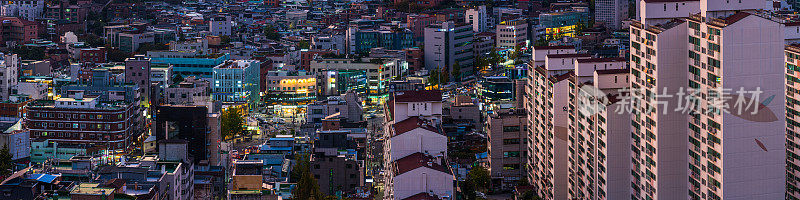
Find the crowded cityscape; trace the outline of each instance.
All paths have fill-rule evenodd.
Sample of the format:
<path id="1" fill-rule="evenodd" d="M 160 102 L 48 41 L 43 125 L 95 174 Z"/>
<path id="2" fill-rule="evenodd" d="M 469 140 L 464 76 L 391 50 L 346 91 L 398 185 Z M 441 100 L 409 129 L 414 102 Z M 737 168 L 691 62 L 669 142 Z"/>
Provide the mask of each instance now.
<path id="1" fill-rule="evenodd" d="M 800 0 L 181 0 L 9 0 L 0 3 L 0 200 L 560 200 L 671 200 L 772 199 L 800 200 L 800 66 Z"/>

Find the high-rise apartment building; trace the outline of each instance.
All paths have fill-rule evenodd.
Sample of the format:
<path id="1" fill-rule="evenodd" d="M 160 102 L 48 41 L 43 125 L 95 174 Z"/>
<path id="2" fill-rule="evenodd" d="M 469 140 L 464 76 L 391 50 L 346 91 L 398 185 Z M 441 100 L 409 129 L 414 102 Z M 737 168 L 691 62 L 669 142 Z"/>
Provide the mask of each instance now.
<path id="1" fill-rule="evenodd" d="M 568 135 L 567 126 L 569 85 L 567 79 L 572 75 L 576 60 L 590 58 L 589 54 L 566 53 L 568 54 L 548 54 L 544 56 L 544 65 L 535 66 L 538 60 L 533 61 L 529 66 L 528 98 L 526 108 L 528 115 L 528 139 L 530 143 L 528 149 L 528 179 L 537 188 L 536 193 L 544 199 L 567 199 L 567 160 L 568 154 L 567 145 Z M 553 53 L 566 52 L 564 51 L 549 51 Z M 539 56 L 535 53 L 534 59 Z M 533 47 L 536 52 L 537 47 Z"/>
<path id="2" fill-rule="evenodd" d="M 785 84 L 780 81 L 784 76 L 784 41 L 783 26 L 779 23 L 741 10 L 750 10 L 764 8 L 763 2 L 756 1 L 728 2 L 703 0 L 701 4 L 701 13 L 688 18 L 688 33 L 689 72 L 687 76 L 689 87 L 701 91 L 708 98 L 700 98 L 697 109 L 689 114 L 689 141 L 690 197 L 694 199 L 738 199 L 743 198 L 779 199 L 785 196 L 786 162 L 785 117 L 776 117 L 785 111 Z M 730 93 L 731 100 L 726 100 L 725 93 Z M 746 104 L 741 102 L 752 102 L 752 109 Z"/>
<path id="3" fill-rule="evenodd" d="M 786 188 L 787 198 L 797 199 L 800 198 L 800 191 L 799 187 L 800 181 L 800 153 L 800 128 L 800 117 L 798 111 L 800 108 L 800 97 L 796 94 L 800 92 L 798 85 L 800 85 L 800 57 L 800 46 L 796 45 L 787 45 L 785 58 L 786 62 L 786 101 L 787 109 L 785 114 L 786 120 L 786 145 L 787 149 L 786 153 L 787 163 L 787 183 Z"/>
<path id="4" fill-rule="evenodd" d="M 638 106 L 631 108 L 632 138 L 633 183 L 632 187 L 633 193 L 632 198 L 643 199 L 649 198 L 658 199 L 685 199 L 687 195 L 688 173 L 688 137 L 686 128 L 687 118 L 685 114 L 668 109 L 658 105 L 650 105 L 646 107 Z M 668 94 L 676 92 L 688 85 L 686 78 L 687 70 L 686 63 L 688 59 L 685 21 L 672 21 L 667 23 L 647 25 L 636 22 L 631 25 L 631 59 L 630 63 L 631 73 L 631 97 L 649 95 L 649 101 L 664 102 L 669 105 L 678 105 L 679 98 L 668 98 L 654 94 Z"/>
<path id="5" fill-rule="evenodd" d="M 763 1 L 686 1 L 640 1 L 640 20 L 631 26 L 631 92 L 633 105 L 631 111 L 633 170 L 633 199 L 729 199 L 744 198 L 779 199 L 785 196 L 785 141 L 783 129 L 785 121 L 773 113 L 784 113 L 784 84 L 774 80 L 782 80 L 783 70 L 783 27 L 778 23 L 751 13 L 766 6 Z M 740 102 L 752 102 L 749 108 Z"/>
<path id="6" fill-rule="evenodd" d="M 569 80 L 568 154 L 568 199 L 630 199 L 631 186 L 630 113 L 617 111 L 624 104 L 617 104 L 619 97 L 629 85 L 629 71 L 625 58 L 593 58 L 591 59 L 577 59 L 575 66 L 575 70 Z"/>

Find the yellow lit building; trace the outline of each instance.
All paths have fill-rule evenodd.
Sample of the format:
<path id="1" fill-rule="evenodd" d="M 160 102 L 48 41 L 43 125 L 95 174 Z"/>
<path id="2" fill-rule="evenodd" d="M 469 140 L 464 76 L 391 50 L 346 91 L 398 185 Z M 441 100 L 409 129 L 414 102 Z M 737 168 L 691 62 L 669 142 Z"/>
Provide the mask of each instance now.
<path id="1" fill-rule="evenodd" d="M 316 97 L 316 77 L 303 71 L 296 72 L 280 71 L 270 71 L 267 76 L 266 83 L 267 89 L 265 99 L 266 102 L 271 104 L 292 105 L 302 105 L 312 102 Z"/>

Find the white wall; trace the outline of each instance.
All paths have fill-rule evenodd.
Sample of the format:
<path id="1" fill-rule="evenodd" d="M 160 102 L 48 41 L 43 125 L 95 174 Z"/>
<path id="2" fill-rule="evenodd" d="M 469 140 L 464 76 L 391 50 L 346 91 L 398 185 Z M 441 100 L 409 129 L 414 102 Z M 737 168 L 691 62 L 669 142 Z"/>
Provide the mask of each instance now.
<path id="1" fill-rule="evenodd" d="M 545 63 L 545 61 L 546 55 L 553 54 L 573 54 L 577 52 L 574 48 L 554 49 L 537 49 L 534 47 L 532 58 L 535 63 L 537 66 L 546 64 Z"/>
<path id="2" fill-rule="evenodd" d="M 760 102 L 775 94 L 775 98 L 766 107 L 776 115 L 776 121 L 766 122 L 754 122 L 729 114 L 723 114 L 722 127 L 722 158 L 723 166 L 718 166 L 723 169 L 721 181 L 724 188 L 722 197 L 726 199 L 784 199 L 785 187 L 785 115 L 785 99 L 784 78 L 784 36 L 781 32 L 781 24 L 752 15 L 722 29 L 722 75 L 723 79 L 722 83 L 724 88 L 738 88 L 743 87 L 747 90 L 754 90 L 758 86 L 762 92 Z M 762 150 L 754 140 L 760 140 L 768 151 Z M 760 109 L 759 115 L 768 110 Z"/>
<path id="3" fill-rule="evenodd" d="M 576 61 L 577 59 L 581 59 L 590 58 L 590 56 L 586 55 L 587 56 L 583 56 L 565 57 L 555 58 L 548 56 L 545 61 L 545 65 L 547 70 L 574 70 L 575 68 Z"/>
<path id="4" fill-rule="evenodd" d="M 666 21 L 671 20 L 671 18 L 677 18 L 688 17 L 692 15 L 700 12 L 700 2 L 698 1 L 667 2 L 660 2 L 648 3 L 642 0 L 639 3 L 639 15 L 642 20 L 644 24 L 651 25 Z"/>
<path id="5" fill-rule="evenodd" d="M 447 155 L 447 137 L 443 135 L 421 128 L 418 128 L 411 131 L 390 138 L 391 152 L 391 162 L 396 160 L 418 152 L 424 153 L 427 152 L 431 155 Z"/>
<path id="6" fill-rule="evenodd" d="M 453 175 L 425 167 L 421 167 L 396 176 L 393 178 L 394 184 L 394 199 L 403 199 L 425 191 L 433 191 L 433 193 L 439 196 L 449 196 L 453 199 Z"/>

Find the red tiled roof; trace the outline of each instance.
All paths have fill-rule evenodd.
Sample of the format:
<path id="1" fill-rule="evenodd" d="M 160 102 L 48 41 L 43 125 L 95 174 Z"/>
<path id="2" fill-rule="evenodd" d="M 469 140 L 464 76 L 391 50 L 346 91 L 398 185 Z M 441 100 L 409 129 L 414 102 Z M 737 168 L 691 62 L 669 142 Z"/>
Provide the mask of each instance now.
<path id="1" fill-rule="evenodd" d="M 442 102 L 442 92 L 439 90 L 421 90 L 419 91 L 409 91 L 397 92 L 393 93 L 395 102 L 422 102 L 437 101 Z"/>
<path id="2" fill-rule="evenodd" d="M 554 76 L 547 78 L 553 83 L 557 83 L 559 82 L 567 79 L 574 75 L 574 72 L 571 71 L 564 74 Z"/>
<path id="3" fill-rule="evenodd" d="M 678 2 L 685 2 L 696 1 L 700 1 L 698 0 L 643 0 L 647 3 L 661 3 Z"/>
<path id="4" fill-rule="evenodd" d="M 533 49 L 536 50 L 556 49 L 573 49 L 576 47 L 569 45 L 566 45 L 562 46 L 534 46 Z"/>
<path id="5" fill-rule="evenodd" d="M 793 21 L 784 23 L 782 23 L 786 26 L 800 26 L 800 21 Z"/>
<path id="6" fill-rule="evenodd" d="M 394 135 L 391 136 L 396 136 L 413 130 L 418 128 L 422 128 L 436 133 L 440 132 L 434 127 L 428 124 L 432 122 L 427 121 L 415 116 L 409 118 L 402 121 L 398 122 L 393 125 L 394 129 Z"/>
<path id="7" fill-rule="evenodd" d="M 612 74 L 629 73 L 630 71 L 630 69 L 626 69 L 628 68 L 624 69 L 615 69 L 601 70 L 597 70 L 595 71 L 599 74 Z"/>
<path id="8" fill-rule="evenodd" d="M 750 15 L 749 13 L 745 12 L 737 12 L 737 13 L 732 15 L 728 17 L 723 19 L 725 24 L 729 25 L 739 21 L 740 20 Z"/>
<path id="9" fill-rule="evenodd" d="M 384 105 L 386 105 L 388 109 L 388 113 L 385 115 L 389 116 L 393 116 L 394 112 L 394 100 L 390 100 Z"/>
<path id="10" fill-rule="evenodd" d="M 434 196 L 432 196 L 425 192 L 422 193 L 419 193 L 415 195 L 402 199 L 403 200 L 440 200 L 442 199 Z"/>
<path id="11" fill-rule="evenodd" d="M 450 170 L 444 165 L 437 163 L 435 158 L 431 156 L 418 152 L 412 154 L 394 161 L 393 169 L 395 175 L 400 175 L 418 168 L 425 167 L 446 173 L 451 174 Z"/>
<path id="12" fill-rule="evenodd" d="M 592 55 L 586 54 L 549 54 L 545 56 L 549 58 L 565 58 L 582 57 L 589 57 Z"/>
<path id="13" fill-rule="evenodd" d="M 578 59 L 577 61 L 580 63 L 591 63 L 608 62 L 616 62 L 627 61 L 627 59 L 625 58 L 591 58 L 587 59 Z"/>

